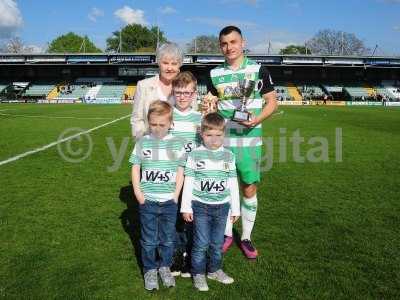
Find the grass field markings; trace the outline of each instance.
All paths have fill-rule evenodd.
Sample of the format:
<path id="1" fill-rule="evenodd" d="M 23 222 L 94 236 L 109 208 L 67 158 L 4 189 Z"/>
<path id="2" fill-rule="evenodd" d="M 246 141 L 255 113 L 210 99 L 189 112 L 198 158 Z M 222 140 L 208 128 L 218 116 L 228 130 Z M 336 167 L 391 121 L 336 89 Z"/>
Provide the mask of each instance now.
<path id="1" fill-rule="evenodd" d="M 90 129 L 64 138 L 64 137 L 60 139 L 65 131 L 61 134 L 57 140 L 49 144 L 43 146 L 23 153 L 7 159 L 2 161 L 0 161 L 0 166 L 3 165 L 7 164 L 33 154 L 46 150 L 50 148 L 58 145 L 67 141 L 69 141 L 82 135 L 87 135 L 87 134 L 96 130 L 114 123 L 127 118 L 131 116 L 131 114 L 121 117 L 109 122 L 100 125 Z"/>
<path id="2" fill-rule="evenodd" d="M 282 115 L 285 113 L 283 112 L 285 111 L 281 110 L 277 112 L 272 114 L 271 117 L 275 116 Z"/>
<path id="3" fill-rule="evenodd" d="M 67 119 L 86 120 L 109 120 L 113 118 L 92 117 L 87 117 L 83 118 L 79 117 L 63 116 L 54 116 L 38 115 L 34 115 L 16 114 L 12 114 L 2 113 L 0 110 L 0 115 L 3 116 L 23 117 L 34 118 L 38 118 L 57 119 Z"/>

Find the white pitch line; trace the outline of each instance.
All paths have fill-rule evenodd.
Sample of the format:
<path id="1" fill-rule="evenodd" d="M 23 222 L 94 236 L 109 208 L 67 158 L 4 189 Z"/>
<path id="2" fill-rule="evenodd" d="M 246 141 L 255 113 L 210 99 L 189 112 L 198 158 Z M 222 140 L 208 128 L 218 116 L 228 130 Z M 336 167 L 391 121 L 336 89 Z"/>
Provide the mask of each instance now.
<path id="1" fill-rule="evenodd" d="M 59 144 L 75 138 L 81 135 L 86 134 L 106 126 L 119 121 L 127 118 L 131 116 L 130 114 L 114 120 L 95 127 L 83 132 L 78 133 L 74 135 L 56 141 L 44 146 L 26 152 L 2 161 L 0 161 L 0 166 L 15 161 L 32 154 L 43 151 L 47 149 L 55 146 Z"/>
<path id="2" fill-rule="evenodd" d="M 76 117 L 62 116 L 55 116 L 37 115 L 31 115 L 17 114 L 13 114 L 1 113 L 0 111 L 0 116 L 6 116 L 21 117 L 38 118 L 57 119 L 67 119 L 86 120 L 108 120 L 112 118 L 105 118 L 97 117 L 89 118 L 91 117 L 85 118 Z"/>
<path id="3" fill-rule="evenodd" d="M 278 112 L 273 114 L 272 116 L 277 116 L 285 113 L 284 112 L 283 110 L 282 110 Z"/>

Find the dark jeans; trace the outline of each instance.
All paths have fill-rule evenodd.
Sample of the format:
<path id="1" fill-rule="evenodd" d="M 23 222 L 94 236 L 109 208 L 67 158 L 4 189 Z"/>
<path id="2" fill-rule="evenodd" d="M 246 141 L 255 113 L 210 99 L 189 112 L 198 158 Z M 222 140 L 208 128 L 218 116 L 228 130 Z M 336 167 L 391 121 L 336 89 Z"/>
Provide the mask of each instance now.
<path id="1" fill-rule="evenodd" d="M 176 226 L 176 247 L 175 252 L 178 253 L 183 253 L 185 252 L 190 255 L 191 253 L 192 246 L 193 240 L 193 223 L 189 222 L 185 222 L 180 211 L 180 207 L 178 207 L 177 221 Z"/>
<path id="2" fill-rule="evenodd" d="M 208 272 L 214 272 L 221 268 L 222 264 L 222 248 L 224 240 L 224 234 L 228 212 L 230 207 L 229 203 L 214 205 L 203 204 L 203 203 L 196 201 L 192 201 L 193 217 L 193 243 L 191 263 L 192 263 L 192 274 L 205 274 L 207 267 L 207 252 L 209 256 Z"/>
<path id="3" fill-rule="evenodd" d="M 139 209 L 141 229 L 141 249 L 143 268 L 144 273 L 152 269 L 156 269 L 160 267 L 170 267 L 172 263 L 172 257 L 175 245 L 175 229 L 177 209 L 177 204 L 172 200 L 165 202 L 154 202 L 146 200 L 143 205 L 139 205 Z M 160 261 L 156 262 L 156 251 L 158 250 Z"/>

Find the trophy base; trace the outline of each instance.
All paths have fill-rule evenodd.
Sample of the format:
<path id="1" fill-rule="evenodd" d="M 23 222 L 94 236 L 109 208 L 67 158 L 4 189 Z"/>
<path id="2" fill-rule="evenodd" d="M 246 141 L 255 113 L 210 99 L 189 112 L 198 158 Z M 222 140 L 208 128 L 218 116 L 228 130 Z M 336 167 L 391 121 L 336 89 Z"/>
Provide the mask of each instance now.
<path id="1" fill-rule="evenodd" d="M 233 115 L 232 120 L 238 122 L 249 121 L 250 119 L 250 112 L 246 111 L 235 110 Z"/>

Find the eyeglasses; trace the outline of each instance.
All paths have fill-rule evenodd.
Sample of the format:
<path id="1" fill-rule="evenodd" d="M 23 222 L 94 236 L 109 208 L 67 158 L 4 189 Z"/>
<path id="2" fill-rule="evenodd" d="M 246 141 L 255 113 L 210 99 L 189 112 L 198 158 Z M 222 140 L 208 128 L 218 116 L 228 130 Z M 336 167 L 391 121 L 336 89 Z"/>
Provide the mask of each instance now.
<path id="1" fill-rule="evenodd" d="M 196 92 L 194 91 L 183 91 L 185 92 L 179 91 L 175 91 L 173 92 L 175 96 L 179 97 L 181 96 L 188 97 L 194 94 Z"/>

